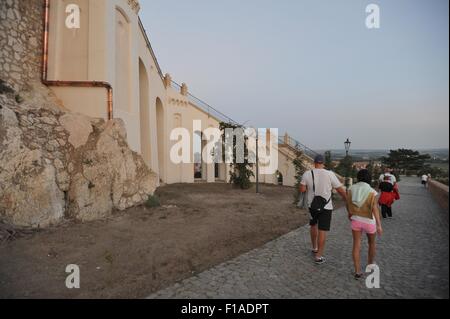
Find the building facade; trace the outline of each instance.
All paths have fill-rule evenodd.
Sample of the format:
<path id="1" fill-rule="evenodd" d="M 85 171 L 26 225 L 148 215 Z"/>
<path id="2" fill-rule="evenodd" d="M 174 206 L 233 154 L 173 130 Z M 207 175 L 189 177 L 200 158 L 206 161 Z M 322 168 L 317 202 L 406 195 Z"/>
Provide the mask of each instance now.
<path id="1" fill-rule="evenodd" d="M 74 112 L 98 118 L 121 118 L 125 122 L 128 142 L 131 149 L 141 154 L 149 167 L 158 174 L 161 183 L 192 183 L 199 179 L 205 182 L 227 181 L 229 177 L 229 169 L 225 163 L 200 165 L 200 172 L 195 173 L 194 159 L 189 163 L 174 164 L 170 158 L 170 150 L 176 142 L 170 139 L 172 130 L 181 127 L 187 129 L 192 137 L 208 128 L 217 128 L 224 119 L 223 115 L 205 103 L 189 94 L 187 84 L 179 85 L 173 82 L 169 74 L 163 74 L 158 63 L 145 30 L 139 18 L 139 0 L 42 0 L 44 4 L 44 21 L 45 27 L 43 80 L 63 103 L 66 108 Z M 279 168 L 277 173 L 260 175 L 260 181 L 264 183 L 281 184 L 291 186 L 295 185 L 292 146 L 285 145 L 275 149 L 279 157 Z M 201 127 L 194 127 L 194 121 L 201 123 Z M 191 149 L 194 149 L 194 138 L 191 139 Z M 266 140 L 272 140 L 269 133 Z"/>

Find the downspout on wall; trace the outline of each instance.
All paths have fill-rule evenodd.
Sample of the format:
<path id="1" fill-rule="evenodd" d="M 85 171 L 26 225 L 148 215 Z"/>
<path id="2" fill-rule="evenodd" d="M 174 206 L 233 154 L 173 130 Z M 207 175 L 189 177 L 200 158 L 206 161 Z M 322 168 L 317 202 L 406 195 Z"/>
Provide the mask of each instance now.
<path id="1" fill-rule="evenodd" d="M 110 83 L 106 82 L 98 81 L 66 81 L 48 80 L 48 62 L 49 40 L 50 11 L 50 0 L 44 0 L 44 14 L 43 21 L 44 25 L 42 67 L 42 77 L 41 79 L 43 84 L 48 86 L 65 87 L 104 87 L 107 91 L 107 108 L 108 120 L 113 120 L 113 89 Z"/>

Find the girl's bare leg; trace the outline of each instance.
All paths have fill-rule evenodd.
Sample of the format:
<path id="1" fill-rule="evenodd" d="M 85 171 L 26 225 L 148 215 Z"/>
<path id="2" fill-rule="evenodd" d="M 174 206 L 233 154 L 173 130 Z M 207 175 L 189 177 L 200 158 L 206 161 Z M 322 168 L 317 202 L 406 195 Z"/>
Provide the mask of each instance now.
<path id="1" fill-rule="evenodd" d="M 356 274 L 361 274 L 360 257 L 361 241 L 361 237 L 362 233 L 358 231 L 352 231 L 353 235 L 353 254 L 352 252 L 354 264 Z"/>
<path id="2" fill-rule="evenodd" d="M 367 234 L 369 246 L 368 259 L 368 265 L 371 265 L 375 263 L 376 251 L 376 234 Z"/>

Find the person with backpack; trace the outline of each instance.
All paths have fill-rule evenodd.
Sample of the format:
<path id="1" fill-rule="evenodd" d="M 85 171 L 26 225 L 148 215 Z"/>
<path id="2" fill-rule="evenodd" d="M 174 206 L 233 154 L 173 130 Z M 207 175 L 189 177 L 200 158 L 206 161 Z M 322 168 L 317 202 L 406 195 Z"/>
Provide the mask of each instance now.
<path id="1" fill-rule="evenodd" d="M 324 164 L 324 157 L 321 155 L 317 155 L 314 161 L 315 168 L 306 172 L 303 176 L 300 185 L 300 193 L 307 193 L 307 198 L 310 214 L 310 231 L 312 246 L 312 251 L 315 256 L 315 264 L 322 264 L 326 261 L 323 256 L 324 252 L 327 234 L 330 230 L 332 217 L 333 208 L 332 197 L 334 188 L 346 202 L 347 196 L 345 188 L 333 172 L 325 169 Z"/>
<path id="2" fill-rule="evenodd" d="M 366 233 L 368 240 L 369 247 L 368 258 L 368 265 L 372 265 L 375 263 L 376 247 L 376 237 L 377 233 L 381 236 L 383 231 L 381 221 L 380 214 L 377 203 L 377 191 L 370 186 L 372 180 L 370 172 L 366 169 L 359 171 L 357 177 L 358 183 L 352 186 L 348 191 L 347 204 L 353 237 L 353 249 L 352 254 L 354 263 L 355 271 L 354 275 L 355 279 L 359 279 L 363 277 L 361 270 L 360 260 L 361 240 L 362 234 Z"/>
<path id="3" fill-rule="evenodd" d="M 388 181 L 393 185 L 394 185 L 397 183 L 397 179 L 395 175 L 391 172 L 393 172 L 392 169 L 386 167 L 384 173 L 380 175 L 379 179 L 379 183 L 381 183 L 387 180 Z"/>
<path id="4" fill-rule="evenodd" d="M 381 206 L 381 210 L 383 218 L 384 219 L 393 217 L 392 208 L 392 206 L 396 199 L 395 186 L 391 184 L 390 180 L 388 176 L 386 176 L 384 180 L 384 181 L 379 184 L 379 189 L 381 193 L 379 200 L 379 205 Z"/>

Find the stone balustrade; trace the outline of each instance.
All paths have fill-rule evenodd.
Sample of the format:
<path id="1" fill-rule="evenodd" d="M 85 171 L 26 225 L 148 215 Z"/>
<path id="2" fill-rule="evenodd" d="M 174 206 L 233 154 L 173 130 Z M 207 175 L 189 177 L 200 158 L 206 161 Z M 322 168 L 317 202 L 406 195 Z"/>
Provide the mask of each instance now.
<path id="1" fill-rule="evenodd" d="M 448 212 L 449 210 L 449 186 L 443 184 L 439 182 L 433 180 L 428 183 L 429 190 L 433 196 L 440 206 Z"/>

